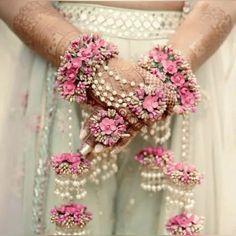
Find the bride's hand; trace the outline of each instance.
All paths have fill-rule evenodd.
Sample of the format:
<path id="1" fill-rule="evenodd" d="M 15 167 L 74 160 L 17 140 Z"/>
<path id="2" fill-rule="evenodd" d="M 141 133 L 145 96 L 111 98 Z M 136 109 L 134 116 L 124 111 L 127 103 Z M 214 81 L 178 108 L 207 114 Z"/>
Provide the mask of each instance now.
<path id="1" fill-rule="evenodd" d="M 92 113 L 90 117 L 86 119 L 81 130 L 82 134 L 82 145 L 80 151 L 84 154 L 95 151 L 96 152 L 102 151 L 107 147 L 111 149 L 115 152 L 119 152 L 123 148 L 133 139 L 143 126 L 152 124 L 155 120 L 164 118 L 166 114 L 167 106 L 171 106 L 172 102 L 170 97 L 169 101 L 166 96 L 169 91 L 161 81 L 155 78 L 145 70 L 130 62 L 119 57 L 115 57 L 110 60 L 107 66 L 99 68 L 99 73 L 92 86 L 88 91 L 89 101 L 89 106 Z M 152 96 L 144 93 L 143 88 L 149 88 L 146 90 L 153 90 Z M 145 95 L 147 99 L 145 101 Z"/>

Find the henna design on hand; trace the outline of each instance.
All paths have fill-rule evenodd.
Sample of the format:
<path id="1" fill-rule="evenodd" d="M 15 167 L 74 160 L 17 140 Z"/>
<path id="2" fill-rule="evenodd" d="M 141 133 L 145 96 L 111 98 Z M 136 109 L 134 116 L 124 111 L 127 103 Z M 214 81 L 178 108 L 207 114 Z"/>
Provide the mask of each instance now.
<path id="1" fill-rule="evenodd" d="M 59 65 L 60 60 L 60 56 L 63 55 L 71 40 L 77 38 L 80 34 L 79 30 L 65 20 L 62 15 L 47 2 L 39 1 L 30 1 L 20 9 L 19 12 L 15 17 L 13 21 L 13 28 L 17 35 L 31 48 L 40 54 L 51 62 L 55 65 Z"/>
<path id="2" fill-rule="evenodd" d="M 200 38 L 196 39 L 189 48 L 190 49 L 188 57 L 193 67 L 196 68 L 211 55 L 212 55 L 225 39 L 230 32 L 233 26 L 231 16 L 221 9 L 221 8 L 213 6 L 207 3 L 205 3 L 200 5 L 199 12 L 200 14 L 199 18 L 203 33 L 201 34 Z"/>

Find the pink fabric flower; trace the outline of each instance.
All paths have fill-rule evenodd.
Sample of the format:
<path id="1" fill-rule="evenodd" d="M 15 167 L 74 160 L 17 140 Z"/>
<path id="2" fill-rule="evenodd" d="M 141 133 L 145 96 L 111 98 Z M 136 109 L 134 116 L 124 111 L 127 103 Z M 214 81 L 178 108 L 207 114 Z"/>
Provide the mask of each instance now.
<path id="1" fill-rule="evenodd" d="M 158 120 L 164 112 L 166 108 L 166 97 L 163 92 L 159 89 L 153 89 L 152 91 L 147 87 L 143 87 L 145 88 L 140 88 L 136 90 L 136 96 L 138 97 L 134 97 L 134 101 L 133 102 L 129 104 L 129 108 L 140 118 L 146 120 L 150 120 L 155 121 L 153 120 Z"/>
<path id="2" fill-rule="evenodd" d="M 187 236 L 197 236 L 203 228 L 203 218 L 192 214 L 182 213 L 180 214 L 175 216 L 169 219 L 166 225 L 166 228 L 169 233 L 174 236 L 186 235 Z"/>
<path id="3" fill-rule="evenodd" d="M 80 57 L 76 57 L 78 58 L 73 58 L 71 61 L 71 62 L 73 66 L 73 67 L 78 68 L 80 68 L 82 64 L 82 61 Z"/>
<path id="4" fill-rule="evenodd" d="M 81 48 L 79 52 L 77 54 L 78 58 L 82 61 L 85 61 L 89 59 L 93 56 L 93 52 L 92 52 L 91 48 Z"/>
<path id="5" fill-rule="evenodd" d="M 104 132 L 106 134 L 110 134 L 114 132 L 115 130 L 116 132 L 117 126 L 116 128 L 115 121 L 112 119 L 110 119 L 106 117 L 106 118 L 103 119 L 99 125 L 103 133 Z"/>
<path id="6" fill-rule="evenodd" d="M 158 98 L 160 97 L 156 96 L 149 96 L 145 97 L 145 98 L 143 102 L 143 108 L 150 112 L 153 112 L 156 107 L 157 109 L 158 105 Z"/>
<path id="7" fill-rule="evenodd" d="M 172 74 L 172 75 L 176 73 L 178 69 L 177 68 L 176 62 L 175 61 L 165 60 L 167 61 L 162 61 L 163 69 L 164 67 L 164 72 L 167 73 Z"/>
<path id="8" fill-rule="evenodd" d="M 188 216 L 184 214 L 182 214 L 182 215 L 176 218 L 176 223 L 180 225 L 181 227 L 186 228 L 190 226 L 191 226 L 191 225 L 193 221 L 193 216 L 189 215 L 191 216 Z"/>
<path id="9" fill-rule="evenodd" d="M 183 89 L 182 87 L 180 91 L 181 101 L 182 105 L 188 107 L 194 107 L 195 105 L 195 99 L 194 94 L 187 89 L 188 88 L 183 87 Z"/>
<path id="10" fill-rule="evenodd" d="M 177 73 L 175 74 L 171 77 L 171 81 L 178 87 L 182 86 L 183 85 L 185 81 L 184 77 L 181 73 Z"/>
<path id="11" fill-rule="evenodd" d="M 168 56 L 167 54 L 163 52 L 158 49 L 155 49 L 151 51 L 149 55 L 150 55 L 151 59 L 152 57 L 156 62 L 160 62 L 165 61 L 167 60 Z"/>
<path id="12" fill-rule="evenodd" d="M 101 143 L 106 146 L 111 146 L 118 142 L 122 136 L 127 130 L 126 124 L 123 118 L 123 117 L 118 114 L 117 114 L 115 110 L 109 109 L 111 110 L 106 111 L 104 110 L 100 110 L 97 114 L 93 116 L 92 122 L 90 123 L 89 128 L 91 132 L 95 138 L 97 142 Z"/>
<path id="13" fill-rule="evenodd" d="M 70 81 L 76 78 L 77 73 L 78 71 L 76 67 L 73 67 L 70 63 L 67 67 L 67 69 L 65 71 L 65 75 L 67 79 L 66 81 Z"/>
<path id="14" fill-rule="evenodd" d="M 145 166 L 151 166 L 155 168 L 163 168 L 168 164 L 172 163 L 173 159 L 173 154 L 170 150 L 166 150 L 162 147 L 146 147 L 136 154 L 134 158 L 137 161 L 142 165 Z"/>
<path id="15" fill-rule="evenodd" d="M 69 95 L 71 96 L 75 94 L 76 87 L 74 83 L 70 81 L 66 81 L 63 85 L 63 95 Z"/>
<path id="16" fill-rule="evenodd" d="M 92 220 L 92 214 L 88 211 L 86 206 L 79 204 L 66 204 L 59 207 L 54 208 L 50 211 L 51 215 L 51 221 L 57 225 L 58 226 L 69 228 L 74 227 L 76 226 L 81 228 L 85 227 L 88 222 Z"/>
<path id="17" fill-rule="evenodd" d="M 171 182 L 180 186 L 185 186 L 191 188 L 192 188 L 198 184 L 201 184 L 203 179 L 203 175 L 198 172 L 194 166 L 185 164 L 180 162 L 181 163 L 171 163 L 168 165 L 166 167 L 164 171 L 165 175 L 168 177 Z"/>
<path id="18" fill-rule="evenodd" d="M 52 157 L 52 161 L 51 163 L 52 167 L 57 175 L 80 175 L 88 172 L 90 168 L 90 161 L 89 161 L 83 157 L 80 153 L 61 153 L 63 154 L 56 155 Z"/>

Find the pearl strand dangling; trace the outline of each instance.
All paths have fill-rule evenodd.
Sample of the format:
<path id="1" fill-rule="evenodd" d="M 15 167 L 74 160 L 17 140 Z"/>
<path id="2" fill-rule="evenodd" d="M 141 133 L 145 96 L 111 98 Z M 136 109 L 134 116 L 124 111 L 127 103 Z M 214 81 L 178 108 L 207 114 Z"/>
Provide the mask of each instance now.
<path id="1" fill-rule="evenodd" d="M 87 181 L 85 176 L 69 175 L 64 176 L 58 175 L 57 175 L 55 179 L 55 189 L 54 194 L 58 195 L 64 199 L 72 201 L 74 198 L 79 199 L 84 198 L 87 194 L 87 192 L 84 187 Z M 73 153 L 73 123 L 72 110 L 70 107 L 68 110 L 68 148 L 70 153 Z"/>
<path id="2" fill-rule="evenodd" d="M 181 133 L 182 131 L 181 146 L 181 161 L 186 163 L 187 161 L 188 163 L 190 148 L 190 144 L 189 140 L 190 136 L 190 115 L 188 114 L 186 114 L 182 116 Z"/>

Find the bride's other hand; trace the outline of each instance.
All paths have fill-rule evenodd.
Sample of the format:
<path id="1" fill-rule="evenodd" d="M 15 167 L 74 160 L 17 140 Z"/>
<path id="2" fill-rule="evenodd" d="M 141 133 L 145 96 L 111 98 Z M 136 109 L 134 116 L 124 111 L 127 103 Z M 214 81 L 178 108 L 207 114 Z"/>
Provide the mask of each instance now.
<path id="1" fill-rule="evenodd" d="M 64 19 L 64 18 L 52 5 L 51 1 L 47 0 L 1 0 L 0 3 L 0 18 L 4 20 L 5 22 L 16 34 L 24 43 L 47 60 L 52 64 L 59 67 L 60 61 L 60 56 L 62 56 L 70 43 L 70 41 L 79 37 L 81 33 L 78 28 L 77 28 Z"/>
<path id="2" fill-rule="evenodd" d="M 194 72 L 216 51 L 226 38 L 231 31 L 235 24 L 236 20 L 236 1 L 228 1 L 218 0 L 214 1 L 210 0 L 204 0 L 197 2 L 193 9 L 186 18 L 170 39 L 169 43 L 176 49 L 182 52 L 182 53 L 189 62 Z"/>
<path id="3" fill-rule="evenodd" d="M 150 86 L 158 87 L 164 95 L 166 88 L 162 82 L 158 83 L 156 78 L 155 78 L 145 70 L 130 62 L 121 58 L 117 57 L 110 60 L 107 67 L 100 69 L 99 76 L 94 82 L 98 86 L 92 86 L 89 90 L 90 102 L 94 100 L 94 104 L 90 104 L 91 116 L 87 118 L 81 130 L 82 145 L 81 146 L 83 155 L 92 152 L 97 152 L 104 151 L 105 148 L 108 148 L 117 153 L 130 143 L 144 125 L 151 125 L 155 120 L 147 118 L 143 119 L 132 110 L 132 106 L 130 104 L 136 95 L 136 91 L 142 87 L 152 85 Z M 148 112 L 144 109 L 150 109 L 145 106 L 140 100 L 143 118 Z M 162 114 L 160 114 L 159 119 L 162 119 Z M 152 84 L 154 79 L 156 84 Z"/>

